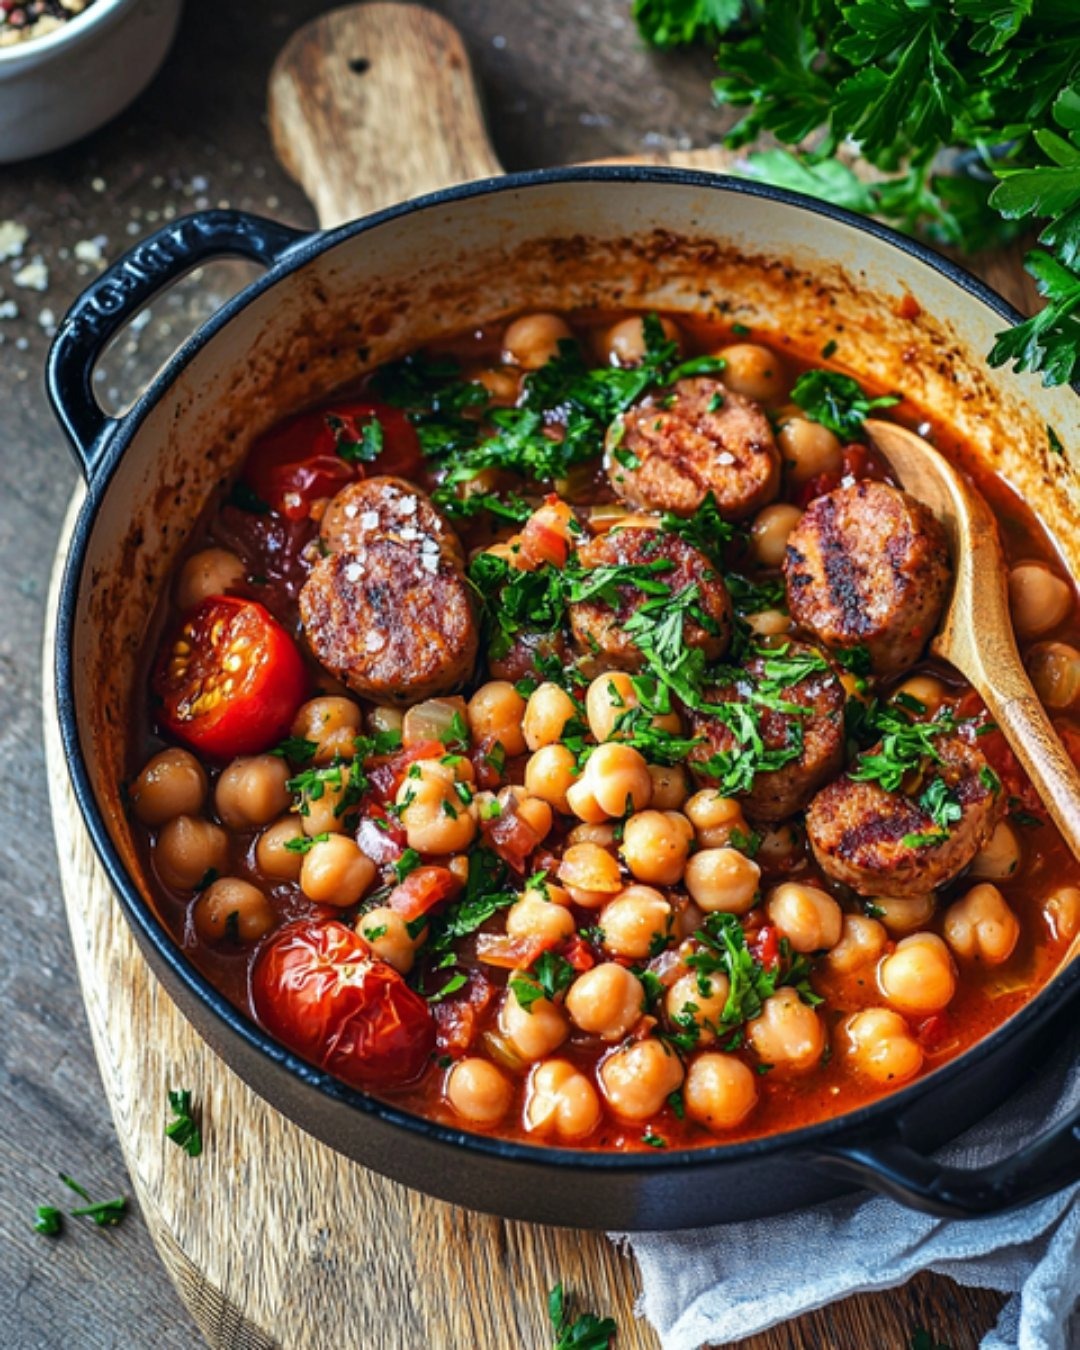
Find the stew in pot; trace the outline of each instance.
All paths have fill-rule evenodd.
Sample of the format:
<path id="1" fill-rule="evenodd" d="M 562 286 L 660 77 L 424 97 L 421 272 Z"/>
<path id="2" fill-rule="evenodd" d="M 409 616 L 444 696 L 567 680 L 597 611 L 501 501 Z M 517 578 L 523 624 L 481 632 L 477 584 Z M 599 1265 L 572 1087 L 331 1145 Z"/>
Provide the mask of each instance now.
<path id="1" fill-rule="evenodd" d="M 371 372 L 322 407 L 302 411 L 256 439 L 236 481 L 193 536 L 157 625 L 128 794 L 161 914 L 205 975 L 287 1047 L 345 1081 L 429 1117 L 501 1136 L 619 1151 L 704 1145 L 808 1124 L 879 1096 L 957 1055 L 1020 1007 L 1047 980 L 1080 926 L 1080 874 L 975 692 L 926 652 L 948 594 L 952 568 L 942 527 L 898 486 L 862 432 L 868 413 L 918 426 L 970 472 L 996 512 L 1008 556 L 1014 618 L 1029 671 L 1068 745 L 1080 749 L 1080 630 L 1073 587 L 1040 524 L 1003 482 L 977 470 L 933 416 L 841 372 L 842 349 L 795 353 L 783 339 L 684 316 L 534 313 L 452 339 Z"/>

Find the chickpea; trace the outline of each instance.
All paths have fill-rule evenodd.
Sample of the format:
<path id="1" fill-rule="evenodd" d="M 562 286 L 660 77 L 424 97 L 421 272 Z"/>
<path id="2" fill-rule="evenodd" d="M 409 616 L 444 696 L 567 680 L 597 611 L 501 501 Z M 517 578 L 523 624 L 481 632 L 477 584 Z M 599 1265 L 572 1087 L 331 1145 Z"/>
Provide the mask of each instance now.
<path id="1" fill-rule="evenodd" d="M 885 928 L 876 919 L 856 914 L 843 915 L 842 929 L 839 941 L 833 946 L 826 959 L 829 968 L 841 974 L 850 974 L 861 968 L 878 960 L 886 948 L 888 938 Z"/>
<path id="2" fill-rule="evenodd" d="M 786 380 L 783 363 L 777 354 L 768 348 L 755 343 L 737 343 L 722 348 L 717 354 L 727 363 L 719 376 L 724 385 L 733 392 L 758 401 L 774 401 L 783 396 Z"/>
<path id="3" fill-rule="evenodd" d="M 800 487 L 818 475 L 840 473 L 843 464 L 841 443 L 834 433 L 818 423 L 800 416 L 793 416 L 786 420 L 778 432 L 777 441 L 786 470 L 787 481 L 791 486 Z"/>
<path id="4" fill-rule="evenodd" d="M 309 700 L 301 706 L 294 719 L 291 729 L 291 735 L 315 743 L 314 762 L 320 765 L 328 764 L 336 758 L 351 759 L 356 754 L 355 740 L 361 733 L 361 709 L 352 699 L 335 696 L 325 696 Z"/>
<path id="5" fill-rule="evenodd" d="M 1073 886 L 1066 886 L 1057 889 L 1045 897 L 1043 904 L 1043 909 L 1046 920 L 1054 936 L 1070 942 L 1080 931 L 1080 888 Z"/>
<path id="6" fill-rule="evenodd" d="M 154 865 L 158 876 L 165 885 L 176 890 L 194 890 L 210 871 L 222 872 L 228 864 L 228 836 L 220 826 L 194 816 L 182 815 L 166 822 L 158 835 L 153 852 Z"/>
<path id="7" fill-rule="evenodd" d="M 600 344 L 601 355 L 609 364 L 625 367 L 641 364 L 647 350 L 643 318 L 639 316 L 632 316 L 620 321 L 608 329 Z M 682 347 L 682 335 L 675 323 L 668 318 L 660 318 L 665 339 L 676 342 L 681 353 Z"/>
<path id="8" fill-rule="evenodd" d="M 752 1048 L 763 1062 L 795 1072 L 810 1070 L 819 1062 L 825 1048 L 826 1036 L 823 1022 L 813 1009 L 803 1002 L 793 988 L 785 986 L 765 1000 L 761 1014 L 747 1024 L 747 1037 Z"/>
<path id="9" fill-rule="evenodd" d="M 460 854 L 449 858 L 445 864 L 447 868 L 462 887 L 467 886 L 469 875 L 469 858 L 467 854 Z"/>
<path id="10" fill-rule="evenodd" d="M 713 1132 L 733 1129 L 743 1122 L 754 1108 L 759 1098 L 755 1075 L 745 1063 L 734 1055 L 713 1052 L 698 1055 L 689 1066 L 683 1091 L 687 1114 Z"/>
<path id="11" fill-rule="evenodd" d="M 552 313 L 535 313 L 522 316 L 510 323 L 504 331 L 502 342 L 502 362 L 530 371 L 539 369 L 559 355 L 559 342 L 572 341 L 573 337 L 570 329 L 563 319 Z"/>
<path id="12" fill-rule="evenodd" d="M 541 938 L 553 943 L 573 935 L 576 927 L 572 913 L 562 905 L 548 901 L 539 891 L 529 891 L 511 907 L 506 914 L 506 931 L 509 936 L 519 938 Z"/>
<path id="13" fill-rule="evenodd" d="M 802 517 L 802 509 L 787 503 L 776 503 L 761 510 L 753 520 L 750 531 L 751 550 L 759 565 L 768 568 L 779 568 L 784 561 L 788 538 Z"/>
<path id="14" fill-rule="evenodd" d="M 303 861 L 303 854 L 296 849 L 286 847 L 290 842 L 303 840 L 304 836 L 298 817 L 289 815 L 283 817 L 263 831 L 255 843 L 255 863 L 260 873 L 276 881 L 298 881 Z"/>
<path id="15" fill-rule="evenodd" d="M 512 1102 L 513 1088 L 509 1080 L 490 1061 L 477 1057 L 467 1057 L 456 1062 L 448 1072 L 445 1085 L 447 1099 L 458 1115 L 471 1123 L 479 1125 L 495 1125 L 506 1115 Z"/>
<path id="16" fill-rule="evenodd" d="M 551 1059 L 536 1066 L 530 1076 L 524 1122 L 527 1130 L 540 1134 L 554 1134 L 565 1140 L 581 1140 L 592 1133 L 601 1120 L 601 1107 L 597 1092 L 587 1077 L 567 1060 Z"/>
<path id="17" fill-rule="evenodd" d="M 638 706 L 639 699 L 630 676 L 624 672 L 610 671 L 597 676 L 591 683 L 586 694 L 586 714 L 590 730 L 598 743 L 621 737 L 616 724 L 631 710 Z M 681 721 L 677 712 L 655 714 L 650 721 L 651 726 L 676 735 L 681 731 Z"/>
<path id="18" fill-rule="evenodd" d="M 611 954 L 640 961 L 654 955 L 666 945 L 671 931 L 672 919 L 672 906 L 661 893 L 648 886 L 634 885 L 628 887 L 606 905 L 601 912 L 599 924 L 604 934 L 602 946 Z"/>
<path id="19" fill-rule="evenodd" d="M 901 1012 L 922 1016 L 941 1011 L 950 1002 L 956 991 L 957 979 L 955 967 L 945 942 L 934 933 L 920 932 L 901 940 L 893 953 L 884 957 L 878 967 L 878 984 L 886 999 Z"/>
<path id="20" fill-rule="evenodd" d="M 958 957 L 994 965 L 1004 963 L 1015 949 L 1020 936 L 1020 924 L 997 887 L 987 882 L 975 886 L 960 899 L 954 902 L 945 913 L 943 925 L 946 941 Z"/>
<path id="21" fill-rule="evenodd" d="M 609 814 L 599 805 L 592 787 L 586 776 L 571 785 L 567 792 L 567 803 L 570 813 L 587 825 L 600 825 L 609 820 Z"/>
<path id="22" fill-rule="evenodd" d="M 196 900 L 193 907 L 193 919 L 196 930 L 205 941 L 218 941 L 228 939 L 252 942 L 266 934 L 274 926 L 276 915 L 271 903 L 258 887 L 243 879 L 232 877 L 223 877 L 211 884 Z"/>
<path id="23" fill-rule="evenodd" d="M 885 897 L 874 897 L 870 902 L 884 926 L 891 934 L 908 934 L 921 928 L 932 919 L 935 908 L 935 899 L 932 893 L 926 895 L 900 899 Z"/>
<path id="24" fill-rule="evenodd" d="M 598 845 L 606 850 L 615 848 L 616 842 L 616 830 L 614 825 L 606 821 L 598 824 L 584 823 L 575 826 L 569 833 L 567 837 L 567 842 L 570 846 L 581 843 L 592 843 Z"/>
<path id="25" fill-rule="evenodd" d="M 759 865 L 767 870 L 779 868 L 787 865 L 804 849 L 804 837 L 802 831 L 796 826 L 790 823 L 781 823 L 761 830 L 755 858 L 760 861 Z"/>
<path id="26" fill-rule="evenodd" d="M 426 937 L 427 929 L 416 937 L 411 936 L 406 922 L 398 912 L 386 906 L 379 906 L 368 911 L 359 917 L 355 926 L 357 933 L 367 941 L 376 957 L 386 962 L 404 975 L 409 973 L 414 963 L 416 951 Z"/>
<path id="27" fill-rule="evenodd" d="M 934 716 L 948 698 L 948 689 L 942 681 L 933 676 L 922 674 L 909 677 L 895 690 L 892 696 L 895 702 L 901 694 L 908 700 L 914 700 L 927 715 Z"/>
<path id="28" fill-rule="evenodd" d="M 494 368 L 487 368 L 479 371 L 472 376 L 472 382 L 479 384 L 488 391 L 491 403 L 497 406 L 512 406 L 517 402 L 521 388 L 521 376 L 517 371 Z"/>
<path id="29" fill-rule="evenodd" d="M 645 1121 L 659 1113 L 669 1095 L 681 1086 L 684 1074 L 681 1059 L 660 1040 L 650 1037 L 614 1051 L 602 1063 L 599 1070 L 600 1085 L 611 1109 L 619 1116 L 632 1121 Z"/>
<path id="30" fill-rule="evenodd" d="M 600 808 L 610 817 L 619 818 L 631 811 L 640 811 L 649 805 L 652 787 L 652 781 L 644 758 L 637 749 L 615 742 L 608 742 L 598 746 L 588 760 L 584 775 Z"/>
<path id="31" fill-rule="evenodd" d="M 774 888 L 768 896 L 766 907 L 769 918 L 782 936 L 786 937 L 796 952 L 807 953 L 831 949 L 840 940 L 843 916 L 840 906 L 833 897 L 819 888 L 794 882 L 786 882 Z"/>
<path id="32" fill-rule="evenodd" d="M 1074 708 L 1080 696 L 1080 651 L 1070 644 L 1056 641 L 1036 644 L 1027 654 L 1026 661 L 1028 672 L 1041 702 L 1048 708 L 1061 711 Z"/>
<path id="33" fill-rule="evenodd" d="M 1016 830 L 1005 820 L 996 826 L 990 839 L 975 856 L 968 872 L 972 878 L 982 880 L 1004 880 L 1016 874 L 1021 860 L 1021 846 Z"/>
<path id="34" fill-rule="evenodd" d="M 178 609 L 183 613 L 193 609 L 210 597 L 224 594 L 241 586 L 245 579 L 245 568 L 240 558 L 228 550 L 214 547 L 202 550 L 189 557 L 180 570 L 176 585 L 176 601 Z"/>
<path id="35" fill-rule="evenodd" d="M 903 1017 L 891 1009 L 880 1007 L 871 1007 L 862 1010 L 845 1019 L 841 1029 L 845 1040 L 847 1058 L 861 1073 L 878 1082 L 898 1084 L 913 1078 L 922 1067 L 924 1056 L 920 1046 Z"/>
<path id="36" fill-rule="evenodd" d="M 659 811 L 680 811 L 689 797 L 689 777 L 684 765 L 669 766 L 649 764 L 648 769 L 652 783 L 651 805 Z"/>
<path id="37" fill-rule="evenodd" d="M 789 615 L 778 609 L 766 609 L 746 616 L 746 621 L 756 636 L 764 638 L 781 636 L 791 629 L 792 621 Z"/>
<path id="38" fill-rule="evenodd" d="M 528 793 L 546 801 L 557 810 L 567 814 L 570 810 L 567 799 L 567 792 L 578 777 L 575 755 L 567 746 L 560 744 L 549 744 L 538 748 L 530 757 L 525 766 L 525 786 Z"/>
<path id="39" fill-rule="evenodd" d="M 627 866 L 637 880 L 658 885 L 674 886 L 681 880 L 687 865 L 692 829 L 688 821 L 677 813 L 650 810 L 636 813 L 626 823 L 620 852 Z"/>
<path id="40" fill-rule="evenodd" d="M 566 848 L 559 865 L 558 875 L 574 903 L 585 908 L 594 909 L 604 905 L 623 888 L 619 864 L 605 848 L 595 843 L 579 843 Z"/>
<path id="41" fill-rule="evenodd" d="M 184 749 L 170 748 L 157 753 L 146 763 L 131 787 L 129 795 L 134 813 L 143 824 L 152 827 L 160 826 L 180 815 L 194 816 L 205 804 L 208 787 L 206 774 L 196 757 Z"/>
<path id="42" fill-rule="evenodd" d="M 665 995 L 665 1013 L 674 1026 L 693 1025 L 699 1029 L 698 1045 L 707 1045 L 715 1041 L 717 1031 L 723 1027 L 723 1014 L 731 988 L 728 978 L 719 972 L 705 975 L 689 972 L 677 979 Z"/>
<path id="43" fill-rule="evenodd" d="M 516 756 L 525 753 L 526 745 L 522 724 L 526 709 L 526 701 L 509 681 L 489 681 L 479 688 L 468 702 L 467 717 L 473 741 L 478 742 L 491 736 L 502 745 L 507 755 Z"/>
<path id="44" fill-rule="evenodd" d="M 222 773 L 215 787 L 214 801 L 216 813 L 227 828 L 237 831 L 245 831 L 266 825 L 288 810 L 292 800 L 287 784 L 290 775 L 288 766 L 281 757 L 265 754 L 234 759 Z"/>
<path id="45" fill-rule="evenodd" d="M 404 713 L 401 709 L 382 706 L 374 706 L 368 714 L 368 724 L 371 734 L 396 732 L 403 736 Z"/>
<path id="46" fill-rule="evenodd" d="M 348 811 L 346 803 L 350 792 L 350 767 L 344 764 L 322 781 L 322 794 L 316 798 L 305 792 L 298 820 L 305 835 L 310 838 L 325 834 L 340 834 L 346 832 Z"/>
<path id="47" fill-rule="evenodd" d="M 566 1009 L 575 1025 L 581 1030 L 609 1042 L 620 1041 L 636 1024 L 644 1011 L 645 993 L 640 980 L 629 970 L 615 962 L 605 962 L 578 976 L 566 995 Z"/>
<path id="48" fill-rule="evenodd" d="M 1008 582 L 1011 612 L 1017 635 L 1022 639 L 1042 636 L 1058 625 L 1067 617 L 1073 602 L 1073 592 L 1071 586 L 1042 563 L 1026 561 L 1010 569 Z"/>
<path id="49" fill-rule="evenodd" d="M 526 747 L 532 752 L 559 742 L 564 734 L 566 724 L 578 715 L 577 706 L 569 694 L 554 682 L 544 682 L 529 697 L 524 714 L 522 730 Z"/>
<path id="50" fill-rule="evenodd" d="M 447 854 L 464 852 L 472 842 L 477 832 L 477 810 L 474 802 L 466 802 L 457 791 L 457 780 L 453 766 L 443 764 L 436 760 L 420 760 L 413 764 L 398 790 L 396 801 L 400 809 L 400 820 L 405 829 L 408 846 L 423 854 Z"/>
<path id="51" fill-rule="evenodd" d="M 528 795 L 521 789 L 510 786 L 500 790 L 497 799 L 503 811 L 507 811 L 512 807 L 520 818 L 534 830 L 540 840 L 546 837 L 553 825 L 553 811 L 549 803 L 538 797 Z"/>
<path id="52" fill-rule="evenodd" d="M 313 901 L 347 908 L 358 902 L 373 883 L 377 870 L 375 863 L 361 851 L 355 841 L 345 835 L 332 835 L 326 839 L 314 841 L 303 857 L 300 879 L 301 890 Z"/>
<path id="53" fill-rule="evenodd" d="M 757 899 L 761 870 L 758 864 L 736 849 L 729 847 L 709 847 L 691 856 L 686 866 L 684 882 L 688 891 L 700 908 L 707 912 L 748 913 Z"/>
<path id="54" fill-rule="evenodd" d="M 695 828 L 698 842 L 703 848 L 723 847 L 728 844 L 733 832 L 737 830 L 748 835 L 749 831 L 741 806 L 737 800 L 723 797 L 716 789 L 703 789 L 693 794 L 685 804 L 683 810 Z"/>
<path id="55" fill-rule="evenodd" d="M 534 1062 L 545 1058 L 560 1046 L 568 1035 L 567 1019 L 561 1008 L 544 996 L 534 1000 L 526 1010 L 519 1001 L 514 987 L 519 980 L 531 983 L 527 975 L 517 972 L 510 977 L 499 1013 L 499 1028 L 512 1048 L 522 1060 Z"/>

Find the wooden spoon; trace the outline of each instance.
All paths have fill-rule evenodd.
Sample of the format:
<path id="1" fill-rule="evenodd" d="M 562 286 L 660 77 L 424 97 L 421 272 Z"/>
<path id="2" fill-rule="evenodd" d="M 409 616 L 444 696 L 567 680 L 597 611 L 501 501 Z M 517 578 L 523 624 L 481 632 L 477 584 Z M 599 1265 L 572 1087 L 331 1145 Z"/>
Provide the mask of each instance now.
<path id="1" fill-rule="evenodd" d="M 864 427 L 873 444 L 887 459 L 906 490 L 926 505 L 946 528 L 955 571 L 952 593 L 938 633 L 929 645 L 933 654 L 953 665 L 978 691 L 1073 854 L 1080 860 L 1080 774 L 1060 741 L 1024 669 L 1015 640 L 1009 605 L 1006 564 L 994 517 L 981 495 L 973 489 L 941 454 L 916 434 L 892 422 L 868 420 Z"/>

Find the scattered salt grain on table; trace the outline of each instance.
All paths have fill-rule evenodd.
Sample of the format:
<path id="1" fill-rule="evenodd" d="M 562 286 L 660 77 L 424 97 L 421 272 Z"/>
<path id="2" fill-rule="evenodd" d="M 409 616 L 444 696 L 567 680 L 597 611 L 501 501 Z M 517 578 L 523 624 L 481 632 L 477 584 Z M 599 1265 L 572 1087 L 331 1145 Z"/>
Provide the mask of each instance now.
<path id="1" fill-rule="evenodd" d="M 18 257 L 22 254 L 24 246 L 29 236 L 29 231 L 27 227 L 13 220 L 0 221 L 0 260 Z"/>
<path id="2" fill-rule="evenodd" d="M 43 292 L 48 288 L 49 280 L 49 271 L 42 257 L 36 255 L 32 260 L 16 272 L 12 279 L 15 285 L 22 288 Z"/>

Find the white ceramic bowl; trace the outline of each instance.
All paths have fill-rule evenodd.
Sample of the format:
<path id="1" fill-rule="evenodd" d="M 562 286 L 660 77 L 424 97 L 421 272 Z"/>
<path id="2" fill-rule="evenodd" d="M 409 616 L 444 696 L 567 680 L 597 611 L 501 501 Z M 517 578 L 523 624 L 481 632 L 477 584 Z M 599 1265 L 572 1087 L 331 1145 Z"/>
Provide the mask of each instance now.
<path id="1" fill-rule="evenodd" d="M 58 149 L 97 129 L 127 106 L 149 83 L 163 62 L 177 29 L 182 0 L 94 0 L 87 10 L 50 34 L 0 49 L 0 163 L 11 163 Z"/>

